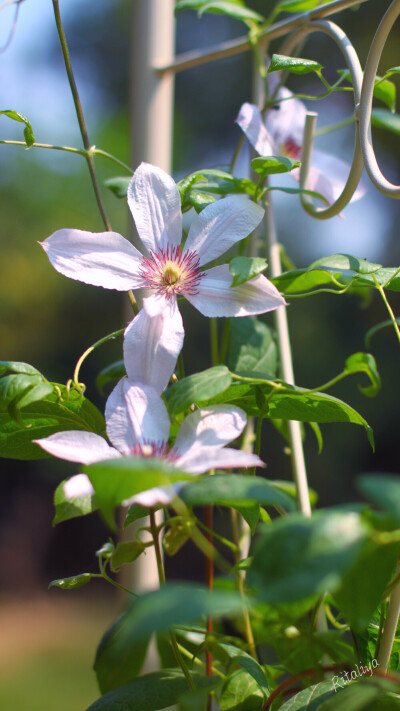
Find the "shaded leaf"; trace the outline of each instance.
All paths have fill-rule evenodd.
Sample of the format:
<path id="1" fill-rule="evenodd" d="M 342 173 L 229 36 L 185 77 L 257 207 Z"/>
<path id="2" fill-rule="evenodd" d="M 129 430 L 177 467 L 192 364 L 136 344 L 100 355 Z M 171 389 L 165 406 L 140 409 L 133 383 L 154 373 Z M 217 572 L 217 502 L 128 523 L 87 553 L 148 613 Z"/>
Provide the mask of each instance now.
<path id="1" fill-rule="evenodd" d="M 228 364 L 231 371 L 238 372 L 257 372 L 272 376 L 276 376 L 278 365 L 278 358 L 277 347 L 271 329 L 264 323 L 253 316 L 231 319 L 231 330 L 228 357 Z"/>
<path id="2" fill-rule="evenodd" d="M 124 176 L 122 177 L 117 177 L 108 179 L 104 181 L 104 185 L 118 198 L 126 198 L 129 184 L 133 176 Z"/>
<path id="3" fill-rule="evenodd" d="M 49 584 L 49 588 L 54 587 L 65 589 L 73 589 L 81 587 L 89 583 L 93 576 L 92 574 L 88 573 L 84 573 L 79 575 L 66 578 L 58 579 L 54 580 Z"/>
<path id="4" fill-rule="evenodd" d="M 254 171 L 261 176 L 265 176 L 273 174 L 287 173 L 300 166 L 300 162 L 284 156 L 268 156 L 266 157 L 260 157 L 254 158 L 251 162 L 251 166 Z"/>
<path id="5" fill-rule="evenodd" d="M 219 365 L 196 374 L 186 377 L 169 387 L 165 393 L 169 412 L 173 415 L 183 412 L 193 403 L 207 400 L 225 391 L 231 383 L 232 379 L 228 369 L 223 365 Z"/>
<path id="6" fill-rule="evenodd" d="M 103 394 L 105 385 L 112 381 L 121 379 L 126 373 L 124 362 L 122 359 L 113 363 L 101 370 L 96 379 L 96 386 L 100 393 Z"/>
<path id="7" fill-rule="evenodd" d="M 146 549 L 146 545 L 140 541 L 129 541 L 127 542 L 122 542 L 118 543 L 110 559 L 110 563 L 112 571 L 115 572 L 124 564 L 131 563 L 139 557 Z"/>
<path id="8" fill-rule="evenodd" d="M 93 495 L 74 497 L 73 499 L 65 497 L 64 488 L 65 481 L 62 481 L 56 489 L 54 495 L 55 515 L 53 521 L 53 526 L 63 521 L 90 514 L 97 509 Z"/>
<path id="9" fill-rule="evenodd" d="M 287 510 L 292 511 L 296 509 L 295 500 L 281 488 L 261 477 L 256 476 L 232 474 L 218 475 L 196 477 L 195 481 L 186 485 L 179 496 L 189 505 L 194 506 L 220 505 L 225 506 L 242 506 L 255 501 L 262 504 L 282 507 Z"/>

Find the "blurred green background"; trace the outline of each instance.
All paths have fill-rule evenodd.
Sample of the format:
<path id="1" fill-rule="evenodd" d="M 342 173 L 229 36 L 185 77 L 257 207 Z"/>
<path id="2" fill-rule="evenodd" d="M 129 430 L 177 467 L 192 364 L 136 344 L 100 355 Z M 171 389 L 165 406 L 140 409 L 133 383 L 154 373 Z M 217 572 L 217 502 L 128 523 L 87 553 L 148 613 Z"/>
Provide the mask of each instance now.
<path id="1" fill-rule="evenodd" d="M 101 583 L 77 592 L 46 591 L 50 579 L 96 569 L 94 553 L 109 535 L 97 516 L 71 521 L 52 529 L 52 495 L 57 482 L 76 471 L 75 466 L 47 459 L 32 463 L 2 459 L 0 485 L 0 625 L 5 631 L 0 640 L 0 708 L 22 711 L 84 709 L 98 696 L 91 666 L 97 641 L 117 610 L 117 600 Z M 0 360 L 22 360 L 34 365 L 53 381 L 64 382 L 71 377 L 76 360 L 89 344 L 128 322 L 126 297 L 66 279 L 53 270 L 37 243 L 62 226 L 102 231 L 85 163 L 80 157 L 57 152 L 0 145 Z M 129 84 L 131 14 L 135 1 L 69 0 L 60 4 L 91 142 L 129 163 L 130 143 L 129 94 L 136 91 Z M 313 434 L 308 430 L 305 444 L 310 483 L 319 493 L 320 506 L 356 499 L 355 477 L 364 471 L 398 472 L 400 439 L 398 435 L 399 353 L 394 333 L 388 329 L 374 338 L 372 347 L 382 378 L 382 393 L 372 401 L 361 395 L 354 380 L 341 384 L 331 393 L 343 398 L 363 414 L 375 431 L 376 453 L 372 453 L 362 429 L 339 424 L 323 426 L 324 450 L 319 456 Z M 81 146 L 50 5 L 46 0 L 26 0 L 21 5 L 15 33 L 7 50 L 0 54 L 0 107 L 18 110 L 30 118 L 38 142 Z M 250 53 L 179 74 L 176 83 L 174 143 L 174 176 L 178 179 L 195 169 L 228 166 L 240 134 L 234 122 L 242 102 L 251 100 L 252 63 Z M 302 212 L 295 197 L 285 195 L 274 200 L 280 239 L 298 267 L 321 257 L 341 250 L 391 267 L 400 264 L 400 248 L 398 240 L 399 203 L 380 196 L 369 183 L 367 196 L 328 224 L 316 222 Z M 296 300 L 288 307 L 297 384 L 314 388 L 339 372 L 349 354 L 364 349 L 364 334 L 375 324 L 387 318 L 383 305 L 375 293 L 369 305 L 359 296 L 321 296 Z M 177 48 L 179 52 L 216 43 L 244 33 L 244 26 L 223 16 L 206 15 L 200 20 L 189 10 L 177 16 Z M 389 1 L 369 0 L 356 12 L 348 10 L 335 18 L 352 39 L 363 66 L 373 32 Z M 185 304 L 183 311 L 186 333 L 184 355 L 187 373 L 209 366 L 208 326 L 197 312 Z M 121 357 L 121 340 L 102 346 L 86 361 L 81 372 L 89 397 L 102 409 L 105 401 L 94 388 L 95 376 L 102 367 Z M 290 461 L 275 430 L 266 422 L 262 454 L 268 466 L 267 477 L 290 479 Z M 386 175 L 399 183 L 399 136 L 373 131 L 378 155 Z M 326 76 L 332 80 L 343 62 L 336 48 L 317 33 L 307 43 L 302 54 L 327 64 Z M 341 95 L 311 106 L 321 112 L 318 125 L 328 124 L 351 113 L 351 96 Z M 354 129 L 322 137 L 318 145 L 350 161 Z M 127 236 L 130 217 L 125 204 L 103 189 L 113 229 Z M 193 577 L 199 562 L 189 550 L 169 564 L 170 577 L 183 577 L 191 562 Z M 381 70 L 399 64 L 398 31 L 395 27 L 382 59 Z M 0 11 L 0 46 L 5 45 L 13 19 L 14 5 Z M 0 137 L 21 140 L 22 127 L 1 116 Z M 316 80 L 290 80 L 289 87 L 317 93 L 322 91 Z M 96 161 L 101 181 L 120 173 L 112 164 L 100 159 Z M 256 0 L 247 4 L 266 16 L 274 3 Z M 390 298 L 395 314 L 399 313 L 400 299 L 393 293 Z M 245 148 L 238 169 L 243 170 L 249 155 Z M 279 51 L 278 42 L 270 50 Z"/>

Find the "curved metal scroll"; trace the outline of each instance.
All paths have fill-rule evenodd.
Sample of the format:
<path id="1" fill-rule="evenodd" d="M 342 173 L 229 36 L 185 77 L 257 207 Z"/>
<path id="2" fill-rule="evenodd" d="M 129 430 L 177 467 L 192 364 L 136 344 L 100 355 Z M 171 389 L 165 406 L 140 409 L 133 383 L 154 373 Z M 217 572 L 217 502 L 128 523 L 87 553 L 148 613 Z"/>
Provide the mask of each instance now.
<path id="1" fill-rule="evenodd" d="M 400 187 L 393 184 L 384 177 L 378 165 L 373 147 L 371 133 L 371 123 L 372 103 L 375 80 L 378 66 L 384 45 L 395 21 L 400 14 L 400 0 L 394 0 L 385 14 L 377 30 L 371 45 L 366 64 L 360 102 L 356 110 L 360 126 L 360 142 L 366 169 L 371 180 L 379 191 L 392 198 L 400 199 Z"/>
<path id="2" fill-rule="evenodd" d="M 291 35 L 282 48 L 282 53 L 289 54 L 302 38 L 313 32 L 323 32 L 332 38 L 342 52 L 351 75 L 354 91 L 355 111 L 360 101 L 363 77 L 361 66 L 356 51 L 348 38 L 341 28 L 331 21 L 316 21 L 308 23 Z M 353 158 L 348 178 L 342 192 L 335 202 L 327 207 L 316 207 L 310 197 L 303 194 L 300 199 L 303 207 L 307 213 L 318 219 L 328 219 L 339 214 L 350 201 L 359 183 L 363 167 L 363 158 L 360 146 L 360 133 L 357 121 Z M 316 114 L 309 112 L 304 129 L 300 176 L 300 187 L 307 188 L 307 179 L 310 166 L 316 118 Z"/>

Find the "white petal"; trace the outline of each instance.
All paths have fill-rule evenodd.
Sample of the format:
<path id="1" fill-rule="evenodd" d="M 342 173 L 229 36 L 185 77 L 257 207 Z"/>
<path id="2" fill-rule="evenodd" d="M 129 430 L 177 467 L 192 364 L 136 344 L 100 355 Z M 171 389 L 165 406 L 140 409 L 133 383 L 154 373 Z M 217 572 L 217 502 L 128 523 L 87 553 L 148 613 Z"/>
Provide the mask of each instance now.
<path id="1" fill-rule="evenodd" d="M 136 445 L 150 443 L 162 445 L 166 443 L 169 434 L 170 422 L 164 402 L 159 395 L 152 387 L 138 383 L 131 383 L 125 376 L 119 382 L 110 395 L 106 404 L 105 412 L 107 427 L 107 433 L 112 444 L 124 455 L 130 455 Z"/>
<path id="2" fill-rule="evenodd" d="M 199 264 L 203 265 L 215 259 L 229 249 L 233 244 L 249 235 L 260 224 L 265 210 L 244 196 L 230 196 L 209 205 L 196 217 L 191 226 L 184 248 L 183 253 L 194 250 L 199 258 Z"/>
<path id="3" fill-rule="evenodd" d="M 298 146 L 302 146 L 305 120 L 307 110 L 304 104 L 299 99 L 291 98 L 294 94 L 285 87 L 283 87 L 278 91 L 276 99 L 286 99 L 273 106 L 267 111 L 265 121 L 266 130 L 272 138 L 273 143 L 278 146 L 282 146 L 289 140 L 293 142 Z"/>
<path id="4" fill-rule="evenodd" d="M 171 453 L 173 457 L 177 455 L 179 459 L 192 450 L 208 449 L 209 447 L 220 448 L 236 439 L 242 432 L 246 424 L 246 415 L 244 411 L 236 406 L 216 405 L 212 407 L 200 409 L 188 415 L 184 420 L 177 435 L 173 449 Z M 175 465 L 180 467 L 180 463 Z"/>
<path id="5" fill-rule="evenodd" d="M 200 474 L 215 469 L 231 469 L 245 467 L 264 467 L 265 465 L 257 455 L 248 453 L 232 448 L 226 448 L 218 449 L 214 447 L 197 447 L 194 445 L 187 453 L 175 462 L 175 466 L 193 474 Z"/>
<path id="6" fill-rule="evenodd" d="M 197 288 L 197 294 L 185 294 L 188 301 L 204 315 L 210 317 L 228 317 L 253 315 L 267 312 L 286 304 L 285 300 L 273 284 L 265 276 L 260 275 L 236 287 L 231 288 L 232 276 L 228 265 L 221 265 L 205 271 Z"/>
<path id="7" fill-rule="evenodd" d="M 114 448 L 109 446 L 103 437 L 92 432 L 71 430 L 67 431 L 58 432 L 46 438 L 32 441 L 37 444 L 45 451 L 59 458 L 69 461 L 84 464 L 91 464 L 100 461 L 119 457 L 121 455 Z"/>
<path id="8" fill-rule="evenodd" d="M 123 291 L 143 287 L 143 280 L 139 272 L 142 256 L 134 246 L 120 235 L 114 232 L 95 233 L 73 229 L 63 229 L 55 232 L 41 244 L 54 268 L 59 272 L 67 277 L 93 285 Z"/>
<path id="9" fill-rule="evenodd" d="M 262 156 L 274 155 L 276 150 L 274 147 L 272 138 L 265 127 L 261 113 L 256 105 L 248 103 L 243 103 L 236 121 L 245 134 L 247 138 L 256 151 Z"/>
<path id="10" fill-rule="evenodd" d="M 182 320 L 177 304 L 176 299 L 167 299 L 157 296 L 151 296 L 143 300 L 143 308 L 127 328 L 125 332 L 124 343 L 124 360 L 128 379 L 152 386 L 160 394 L 166 387 L 175 368 L 177 359 L 183 345 L 184 331 Z"/>
<path id="11" fill-rule="evenodd" d="M 142 506 L 151 508 L 157 505 L 168 505 L 174 498 L 183 485 L 176 484 L 172 487 L 156 487 L 140 493 L 122 502 L 122 506 L 128 506 L 135 503 L 139 504 Z"/>
<path id="12" fill-rule="evenodd" d="M 146 247 L 150 251 L 156 251 L 160 248 L 166 248 L 169 243 L 178 247 L 182 238 L 182 217 L 180 195 L 174 180 L 166 173 L 158 167 L 142 162 L 135 172 L 128 189 L 128 203 L 134 219 L 139 236 Z"/>
<path id="13" fill-rule="evenodd" d="M 85 474 L 78 474 L 65 481 L 63 485 L 63 493 L 67 499 L 74 499 L 80 497 L 91 496 L 95 493 L 92 485 L 87 475 Z"/>

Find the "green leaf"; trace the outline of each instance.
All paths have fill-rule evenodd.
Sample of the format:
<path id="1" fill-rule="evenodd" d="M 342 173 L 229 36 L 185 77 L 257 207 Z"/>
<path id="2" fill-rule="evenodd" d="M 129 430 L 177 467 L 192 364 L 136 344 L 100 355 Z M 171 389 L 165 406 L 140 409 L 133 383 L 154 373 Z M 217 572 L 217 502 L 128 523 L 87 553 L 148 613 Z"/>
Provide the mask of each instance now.
<path id="1" fill-rule="evenodd" d="M 278 54 L 273 54 L 267 72 L 270 73 L 276 71 L 282 70 L 297 74 L 306 74 L 312 72 L 320 73 L 323 66 L 319 63 L 315 61 L 296 57 L 290 57 Z"/>
<path id="2" fill-rule="evenodd" d="M 321 258 L 313 262 L 308 269 L 311 270 L 320 267 L 334 269 L 342 272 L 347 271 L 362 275 L 367 275 L 378 272 L 382 265 L 376 263 L 372 263 L 366 260 L 344 253 L 338 253 L 327 257 Z"/>
<path id="3" fill-rule="evenodd" d="M 321 708 L 321 711 L 342 711 L 344 708 L 347 711 L 394 711 L 399 708 L 399 700 L 384 692 L 399 691 L 399 685 L 386 679 L 375 676 L 369 677 L 364 676 L 352 684 L 348 684 L 338 693 L 339 689 L 335 691 L 331 691 L 331 698 L 328 698 L 324 704 L 315 708 Z M 337 679 L 342 679 L 339 675 Z"/>
<path id="4" fill-rule="evenodd" d="M 190 535 L 190 530 L 194 523 L 189 519 L 185 519 L 179 518 L 178 520 L 174 520 L 166 532 L 163 539 L 163 547 L 165 552 L 170 556 L 172 556 L 176 554 L 188 540 Z"/>
<path id="5" fill-rule="evenodd" d="M 267 192 L 273 191 L 275 190 L 289 194 L 301 194 L 308 195 L 315 198 L 320 200 L 327 205 L 330 204 L 326 197 L 320 193 L 315 191 L 303 188 L 295 188 L 279 186 L 269 186 L 263 189 Z"/>
<path id="6" fill-rule="evenodd" d="M 282 0 L 278 5 L 279 11 L 294 12 L 302 12 L 307 11 L 313 9 L 319 5 L 323 5 L 330 0 Z"/>
<path id="7" fill-rule="evenodd" d="M 198 403 L 202 401 L 208 400 L 223 392 L 230 386 L 232 379 L 227 366 L 220 365 L 195 374 L 187 377 L 172 385 L 165 393 L 167 401 L 169 412 L 173 415 L 183 412 L 193 403 Z"/>
<path id="8" fill-rule="evenodd" d="M 395 475 L 381 474 L 366 474 L 357 478 L 357 487 L 365 496 L 391 515 L 398 526 L 400 526 L 400 477 Z"/>
<path id="9" fill-rule="evenodd" d="M 359 386 L 359 390 L 365 395 L 369 397 L 373 397 L 377 395 L 381 386 L 380 376 L 377 370 L 376 362 L 374 358 L 371 354 L 359 352 L 361 353 L 355 353 L 346 360 L 344 372 L 349 375 L 354 373 L 363 372 L 368 376 L 371 382 L 371 386 L 365 387 Z"/>
<path id="10" fill-rule="evenodd" d="M 229 264 L 229 269 L 233 276 L 231 287 L 234 287 L 244 283 L 262 273 L 266 269 L 268 265 L 265 259 L 257 257 L 234 257 Z"/>
<path id="11" fill-rule="evenodd" d="M 278 365 L 278 358 L 277 347 L 270 328 L 260 320 L 253 316 L 237 318 L 231 320 L 231 328 L 230 341 L 228 355 L 228 364 L 231 371 L 238 372 L 257 372 L 272 376 L 276 376 Z"/>
<path id="12" fill-rule="evenodd" d="M 175 12 L 187 9 L 192 9 L 198 11 L 199 16 L 206 12 L 217 14 L 224 14 L 238 20 L 249 21 L 264 22 L 265 18 L 261 15 L 246 7 L 244 3 L 240 0 L 190 0 L 177 0 L 175 7 Z"/>
<path id="13" fill-rule="evenodd" d="M 27 118 L 20 113 L 14 110 L 0 110 L 0 115 L 5 115 L 10 118 L 14 120 L 25 124 L 24 135 L 25 141 L 28 148 L 32 146 L 35 142 L 35 138 L 31 124 Z"/>
<path id="14" fill-rule="evenodd" d="M 382 128 L 390 131 L 397 134 L 400 134 L 400 115 L 392 112 L 386 109 L 374 108 L 372 111 L 371 119 L 372 125 L 378 128 Z"/>
<path id="15" fill-rule="evenodd" d="M 264 670 L 258 662 L 246 652 L 232 644 L 216 642 L 210 644 L 216 657 L 221 659 L 221 661 L 226 663 L 226 660 L 230 660 L 234 661 L 238 664 L 255 680 L 257 684 L 262 690 L 269 691 L 269 685 Z"/>
<path id="16" fill-rule="evenodd" d="M 0 375 L 4 373 L 9 370 L 15 373 L 23 373 L 25 374 L 36 375 L 41 373 L 38 370 L 32 366 L 28 364 L 23 362 L 7 361 L 0 361 Z"/>
<path id="17" fill-rule="evenodd" d="M 93 703 L 86 711 L 156 711 L 177 704 L 180 698 L 188 689 L 187 681 L 181 671 L 167 669 L 146 674 L 112 690 Z M 216 682 L 215 677 L 200 677 L 191 675 L 198 688 L 215 686 Z"/>
<path id="18" fill-rule="evenodd" d="M 73 499 L 65 497 L 64 488 L 65 480 L 56 488 L 54 496 L 55 514 L 53 521 L 53 526 L 63 521 L 90 514 L 97 509 L 93 495 L 74 497 Z"/>
<path id="19" fill-rule="evenodd" d="M 54 587 L 65 589 L 73 589 L 81 587 L 89 583 L 93 576 L 92 574 L 88 573 L 84 573 L 79 575 L 66 578 L 53 580 L 49 585 L 49 588 Z"/>
<path id="20" fill-rule="evenodd" d="M 306 519 L 299 514 L 293 514 L 288 518 L 274 521 L 257 541 L 249 581 L 259 589 L 259 595 L 269 603 L 290 602 L 314 595 L 322 595 L 327 589 L 333 593 L 340 587 L 344 575 L 356 562 L 367 539 L 368 527 L 357 512 L 330 509 L 316 512 L 311 519 Z"/>
<path id="21" fill-rule="evenodd" d="M 170 465 L 166 460 L 149 458 L 125 458 L 111 460 L 84 466 L 81 470 L 88 475 L 95 491 L 95 501 L 106 522 L 111 528 L 115 528 L 114 511 L 123 501 L 143 491 L 160 486 L 168 486 L 174 482 L 189 481 L 192 477 Z"/>
<path id="22" fill-rule="evenodd" d="M 221 711 L 259 711 L 265 698 L 265 694 L 254 679 L 245 670 L 239 669 L 229 676 L 222 689 L 219 704 Z"/>
<path id="23" fill-rule="evenodd" d="M 121 379 L 126 373 L 124 362 L 122 359 L 113 363 L 101 370 L 96 379 L 96 386 L 100 393 L 103 394 L 105 385 L 112 381 Z"/>
<path id="24" fill-rule="evenodd" d="M 125 612 L 123 623 L 119 628 L 118 635 L 113 636 L 113 654 L 116 660 L 120 659 L 121 654 L 132 645 L 148 640 L 153 633 L 167 630 L 174 626 L 184 625 L 199 621 L 202 617 L 212 615 L 216 617 L 222 615 L 227 616 L 241 612 L 243 608 L 243 600 L 238 593 L 224 590 L 209 591 L 208 589 L 188 584 L 170 584 L 158 590 L 143 594 L 140 598 L 136 599 Z"/>
<path id="25" fill-rule="evenodd" d="M 382 597 L 396 567 L 396 563 L 400 550 L 400 544 L 382 545 L 370 541 L 357 562 L 344 576 L 341 587 L 335 595 L 338 605 L 352 629 L 358 632 L 366 629 Z"/>
<path id="26" fill-rule="evenodd" d="M 216 201 L 216 198 L 212 196 L 200 191 L 192 190 L 189 194 L 189 200 L 191 205 L 193 206 L 197 213 L 199 213 L 205 208 Z"/>
<path id="27" fill-rule="evenodd" d="M 339 399 L 325 393 L 311 392 L 302 388 L 282 383 L 284 389 L 275 391 L 274 395 L 268 401 L 268 412 L 264 412 L 264 416 L 272 419 L 295 420 L 306 422 L 347 422 L 363 426 L 372 448 L 374 448 L 374 442 L 372 429 L 361 415 L 351 406 Z M 271 396 L 272 384 L 263 384 L 260 378 L 252 382 L 241 382 L 235 381 L 223 394 L 208 401 L 207 405 L 216 404 L 222 402 L 233 404 L 238 406 L 245 410 L 249 416 L 259 416 L 260 412 L 256 399 L 256 388 L 262 389 L 265 397 Z"/>
<path id="28" fill-rule="evenodd" d="M 50 456 L 37 445 L 31 440 L 44 438 L 59 431 L 70 430 L 84 430 L 102 434 L 105 428 L 104 417 L 94 405 L 76 391 L 72 390 L 68 394 L 64 385 L 52 383 L 53 392 L 44 399 L 26 406 L 21 413 L 23 427 L 11 420 L 8 413 L 0 413 L 0 457 L 23 459 L 35 459 L 46 458 Z M 62 400 L 54 390 L 54 386 L 58 387 Z"/>
<path id="29" fill-rule="evenodd" d="M 126 611 L 119 615 L 116 619 L 106 631 L 103 636 L 97 649 L 94 665 L 94 669 L 101 693 L 106 694 L 110 691 L 132 680 L 140 674 L 146 655 L 149 643 L 149 639 L 133 645 L 125 645 L 117 660 L 115 653 L 115 645 L 124 626 L 126 618 Z"/>
<path id="30" fill-rule="evenodd" d="M 111 568 L 113 572 L 116 572 L 122 565 L 131 563 L 137 559 L 146 549 L 146 545 L 140 541 L 130 541 L 128 542 L 124 542 L 118 543 L 110 559 Z"/>
<path id="31" fill-rule="evenodd" d="M 261 513 L 261 506 L 257 503 L 250 504 L 244 505 L 235 503 L 232 507 L 241 515 L 248 525 L 251 531 L 252 535 L 254 535 L 258 523 L 260 519 Z"/>
<path id="32" fill-rule="evenodd" d="M 105 180 L 104 185 L 118 198 L 126 198 L 129 184 L 133 176 L 124 176 L 122 177 L 117 177 Z"/>
<path id="33" fill-rule="evenodd" d="M 265 176 L 273 174 L 286 173 L 300 166 L 300 162 L 284 156 L 269 156 L 265 157 L 260 157 L 254 158 L 251 162 L 252 169 L 261 176 Z"/>
<path id="34" fill-rule="evenodd" d="M 280 707 L 280 711 L 316 711 L 323 706 L 321 705 L 330 698 L 333 692 L 332 681 L 324 681 L 303 690 L 291 698 Z M 342 698 L 340 688 L 337 692 Z"/>
<path id="35" fill-rule="evenodd" d="M 235 505 L 242 506 L 256 501 L 262 504 L 282 507 L 290 512 L 296 509 L 295 500 L 278 485 L 263 478 L 255 476 L 231 474 L 197 477 L 195 481 L 186 485 L 180 494 L 182 499 L 191 506 L 205 506 L 210 505 L 231 506 Z"/>
<path id="36" fill-rule="evenodd" d="M 140 519 L 149 515 L 149 508 L 136 503 L 129 506 L 123 526 L 124 529 L 128 527 L 131 524 Z"/>

